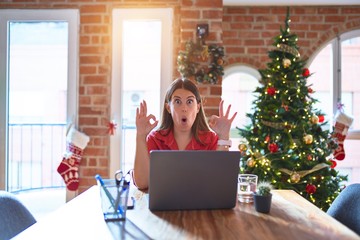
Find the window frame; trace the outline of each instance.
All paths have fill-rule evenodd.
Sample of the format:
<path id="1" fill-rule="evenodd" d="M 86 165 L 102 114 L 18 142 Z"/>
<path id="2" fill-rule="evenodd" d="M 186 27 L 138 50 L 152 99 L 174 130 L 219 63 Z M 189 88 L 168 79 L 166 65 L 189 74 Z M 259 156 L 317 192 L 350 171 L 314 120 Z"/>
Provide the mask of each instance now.
<path id="1" fill-rule="evenodd" d="M 8 106 L 9 89 L 8 78 L 8 49 L 8 21 L 65 21 L 69 22 L 68 47 L 68 81 L 67 108 L 67 123 L 71 122 L 77 125 L 77 115 L 78 103 L 77 99 L 78 87 L 78 56 L 79 22 L 79 10 L 75 9 L 48 10 L 40 9 L 25 10 L 21 9 L 6 9 L 0 11 L 0 37 L 0 65 L 0 142 L 5 143 L 0 145 L 0 189 L 7 190 L 8 152 L 7 146 L 8 134 L 8 115 L 9 111 Z"/>
<path id="2" fill-rule="evenodd" d="M 123 61 L 121 51 L 122 45 L 122 22 L 128 20 L 150 20 L 155 19 L 161 21 L 162 25 L 161 42 L 162 40 L 161 56 L 160 105 L 159 107 L 161 110 L 164 99 L 166 90 L 172 81 L 173 65 L 172 67 L 173 51 L 173 30 L 172 26 L 173 22 L 173 8 L 138 8 L 134 9 L 124 8 L 115 8 L 112 13 L 113 22 L 112 27 L 112 65 L 117 67 L 112 67 L 111 92 L 111 111 L 110 115 L 112 120 L 116 122 L 120 128 L 122 127 L 122 117 L 121 98 L 122 86 L 122 63 Z M 116 170 L 120 169 L 123 164 L 122 154 L 121 154 L 123 143 L 122 129 L 119 129 L 115 134 L 110 137 L 110 149 L 109 172 L 110 177 Z"/>

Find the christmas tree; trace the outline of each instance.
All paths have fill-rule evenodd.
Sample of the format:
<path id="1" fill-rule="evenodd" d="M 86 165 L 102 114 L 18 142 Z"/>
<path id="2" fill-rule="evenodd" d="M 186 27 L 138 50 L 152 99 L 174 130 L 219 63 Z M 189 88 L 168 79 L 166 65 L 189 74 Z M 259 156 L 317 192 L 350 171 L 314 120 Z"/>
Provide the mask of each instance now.
<path id="1" fill-rule="evenodd" d="M 320 208 L 326 211 L 341 190 L 342 181 L 348 180 L 346 176 L 342 176 L 335 170 L 336 162 L 332 159 L 332 155 L 337 146 L 336 139 L 333 139 L 330 130 L 325 130 L 326 121 L 324 121 L 325 114 L 313 106 L 318 100 L 312 97 L 311 85 L 307 85 L 307 79 L 313 74 L 305 67 L 306 61 L 301 59 L 297 42 L 298 38 L 296 34 L 291 34 L 289 26 L 290 21 L 288 8 L 284 29 L 280 26 L 280 35 L 274 38 L 273 48 L 268 53 L 270 60 L 266 69 L 259 70 L 261 77 L 261 85 L 254 92 L 257 98 L 253 103 L 253 113 L 248 113 L 251 123 L 243 128 L 238 128 L 240 135 L 247 140 L 238 146 L 241 153 L 241 172 L 254 174 L 258 175 L 259 181 L 270 181 L 276 189 L 289 189 L 294 190 Z"/>

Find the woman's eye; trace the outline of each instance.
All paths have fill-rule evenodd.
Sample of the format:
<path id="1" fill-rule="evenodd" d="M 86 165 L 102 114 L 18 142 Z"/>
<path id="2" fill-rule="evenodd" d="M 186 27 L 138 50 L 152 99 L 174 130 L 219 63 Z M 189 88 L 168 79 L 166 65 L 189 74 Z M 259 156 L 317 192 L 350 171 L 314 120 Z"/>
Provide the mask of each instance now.
<path id="1" fill-rule="evenodd" d="M 176 104 L 180 104 L 182 102 L 178 99 L 175 99 L 174 102 Z"/>
<path id="2" fill-rule="evenodd" d="M 187 100 L 187 104 L 192 104 L 194 101 L 192 99 L 188 99 L 190 100 Z"/>

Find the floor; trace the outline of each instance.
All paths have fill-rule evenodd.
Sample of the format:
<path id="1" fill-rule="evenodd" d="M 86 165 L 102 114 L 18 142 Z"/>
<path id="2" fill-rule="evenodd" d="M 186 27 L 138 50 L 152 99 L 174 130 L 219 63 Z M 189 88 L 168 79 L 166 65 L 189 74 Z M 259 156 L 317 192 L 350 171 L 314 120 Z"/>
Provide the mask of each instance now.
<path id="1" fill-rule="evenodd" d="M 65 188 L 47 188 L 45 189 L 39 189 L 24 191 L 16 193 L 17 198 L 25 205 L 34 216 L 37 221 L 39 220 L 48 214 L 54 211 L 66 203 L 66 193 Z"/>

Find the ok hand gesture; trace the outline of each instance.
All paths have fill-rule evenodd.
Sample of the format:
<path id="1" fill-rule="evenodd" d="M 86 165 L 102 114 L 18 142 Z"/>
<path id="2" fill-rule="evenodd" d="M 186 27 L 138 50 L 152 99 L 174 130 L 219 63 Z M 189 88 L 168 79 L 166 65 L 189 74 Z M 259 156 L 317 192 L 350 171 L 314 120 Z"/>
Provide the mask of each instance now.
<path id="1" fill-rule="evenodd" d="M 210 117 L 209 121 L 209 125 L 216 134 L 218 135 L 219 139 L 228 140 L 230 136 L 230 131 L 231 125 L 233 121 L 237 114 L 237 112 L 234 113 L 231 118 L 229 118 L 230 108 L 231 110 L 231 105 L 228 106 L 225 114 L 224 116 L 223 105 L 224 101 L 222 99 L 219 105 L 219 116 L 213 115 Z"/>
<path id="2" fill-rule="evenodd" d="M 146 101 L 144 101 L 140 103 L 140 107 L 136 109 L 136 122 L 137 136 L 146 138 L 146 137 L 151 131 L 153 129 L 157 126 L 158 122 L 159 121 L 155 119 L 157 118 L 152 114 L 147 115 L 147 106 Z M 152 121 L 154 123 L 151 123 L 151 119 Z"/>

